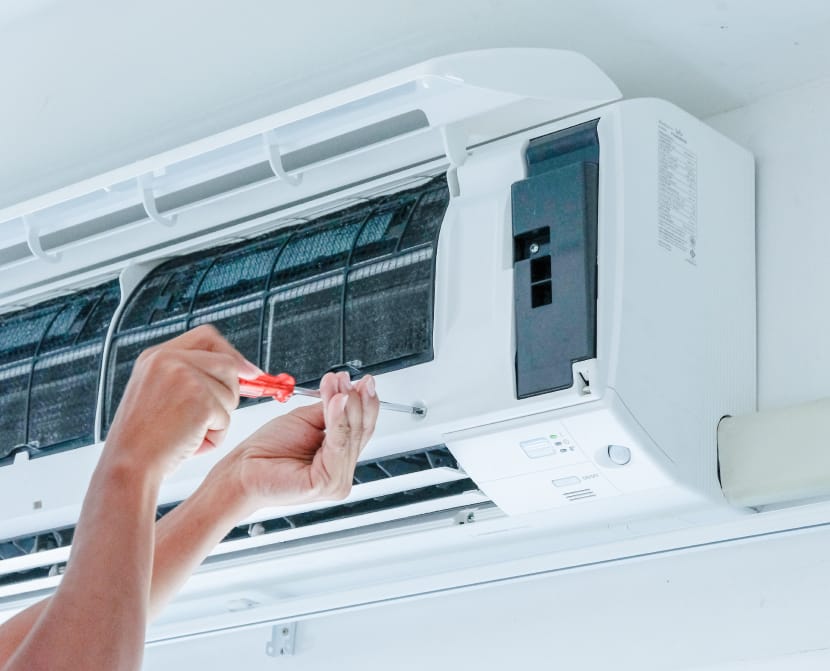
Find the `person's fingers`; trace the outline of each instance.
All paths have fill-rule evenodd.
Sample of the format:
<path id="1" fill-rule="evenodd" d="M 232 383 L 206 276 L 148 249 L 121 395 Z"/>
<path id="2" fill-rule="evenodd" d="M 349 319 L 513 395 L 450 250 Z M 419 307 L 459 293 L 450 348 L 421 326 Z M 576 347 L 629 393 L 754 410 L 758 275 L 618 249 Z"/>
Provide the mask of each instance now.
<path id="1" fill-rule="evenodd" d="M 343 372 L 337 373 L 328 373 L 321 379 L 320 388 L 321 401 L 323 402 L 324 421 L 326 426 L 330 425 L 330 419 L 329 410 L 332 406 L 332 400 L 340 395 L 348 392 L 352 386 L 349 375 L 350 374 Z M 337 402 L 345 405 L 345 400 L 341 399 Z"/>
<path id="2" fill-rule="evenodd" d="M 210 375 L 205 373 L 200 373 L 197 384 L 202 385 L 202 397 L 211 397 L 217 400 L 222 408 L 228 412 L 231 412 L 236 409 L 239 403 L 239 396 L 238 383 L 235 378 L 233 383 L 229 385 L 225 382 L 221 381 Z"/>
<path id="3" fill-rule="evenodd" d="M 324 403 L 338 392 L 339 379 L 337 374 L 329 372 L 325 374 L 321 380 L 319 388 L 321 393 L 321 399 Z"/>
<path id="4" fill-rule="evenodd" d="M 338 393 L 339 383 L 339 379 L 335 373 L 326 373 L 321 380 L 319 388 L 322 405 L 324 426 L 327 423 L 328 419 L 327 409 L 333 396 Z"/>
<path id="5" fill-rule="evenodd" d="M 350 429 L 349 420 L 346 408 L 349 397 L 348 393 L 341 393 L 339 392 L 330 398 L 328 402 L 324 407 L 324 411 L 326 418 L 326 434 L 328 446 L 333 450 L 338 451 L 342 451 L 348 448 L 350 433 Z"/>
<path id="6" fill-rule="evenodd" d="M 363 442 L 365 415 L 363 400 L 363 394 L 359 389 L 355 389 L 350 392 L 346 408 L 350 426 L 348 455 L 346 459 L 344 478 L 342 482 L 343 490 L 346 496 L 350 491 L 353 481 L 356 464 L 365 443 Z"/>
<path id="7" fill-rule="evenodd" d="M 201 445 L 193 455 L 195 456 L 209 452 L 219 447 L 224 440 L 227 434 L 227 429 L 223 430 L 209 430 L 206 434 L 204 439 Z"/>
<path id="8" fill-rule="evenodd" d="M 263 374 L 263 371 L 254 364 L 250 362 L 227 341 L 215 327 L 209 324 L 203 324 L 169 341 L 161 346 L 179 349 L 200 350 L 228 355 L 236 359 L 238 363 L 238 375 L 247 378 L 253 378 Z"/>
<path id="9" fill-rule="evenodd" d="M 238 404 L 239 388 L 237 361 L 229 355 L 195 350 L 174 350 L 159 348 L 153 348 L 142 353 L 136 364 L 136 370 L 141 368 L 141 374 L 134 377 L 162 384 L 167 391 L 185 399 L 201 398 L 205 393 L 205 389 L 215 389 L 206 383 L 211 380 L 225 387 L 225 391 L 216 390 L 217 395 L 227 407 L 234 408 Z"/>
<path id="10" fill-rule="evenodd" d="M 354 389 L 348 393 L 346 407 L 346 413 L 349 426 L 349 460 L 353 464 L 360 452 L 362 447 L 363 424 L 364 420 L 364 410 L 361 395 L 358 390 Z"/>
<path id="11" fill-rule="evenodd" d="M 315 428 L 321 431 L 325 430 L 324 404 L 321 402 L 306 406 L 301 406 L 292 410 L 289 414 L 297 416 Z"/>
<path id="12" fill-rule="evenodd" d="M 225 437 L 231 421 L 231 410 L 224 406 L 217 397 L 208 393 L 200 404 L 190 404 L 183 413 L 182 420 L 194 422 L 196 426 L 201 426 L 203 434 L 199 446 L 191 453 L 184 453 L 184 457 L 205 452 L 219 446 Z M 221 387 L 218 382 L 212 381 L 211 384 Z M 188 412 L 192 413 L 188 418 L 183 415 Z"/>
<path id="13" fill-rule="evenodd" d="M 369 374 L 359 381 L 356 387 L 360 394 L 363 411 L 361 442 L 361 451 L 373 434 L 379 413 L 379 400 L 377 396 L 374 378 Z"/>
<path id="14" fill-rule="evenodd" d="M 362 431 L 362 404 L 359 391 L 355 388 L 348 373 L 342 372 L 338 374 L 338 386 L 339 394 L 332 399 L 336 409 L 335 421 L 332 422 L 333 428 L 327 430 L 327 436 L 332 435 L 334 439 L 331 446 L 332 454 L 332 460 L 336 460 L 337 464 L 332 469 L 333 489 L 336 496 L 345 497 L 351 489 L 356 459 L 360 451 L 360 438 Z"/>
<path id="15" fill-rule="evenodd" d="M 239 397 L 239 368 L 238 359 L 228 354 L 194 350 L 184 350 L 174 353 L 180 365 L 192 367 L 202 375 L 224 386 L 227 392 L 218 394 L 220 398 L 224 398 L 232 408 L 237 406 Z M 211 386 L 212 391 L 217 387 Z"/>
<path id="16" fill-rule="evenodd" d="M 183 413 L 190 413 L 189 419 L 197 426 L 201 427 L 205 434 L 210 431 L 222 431 L 227 429 L 230 424 L 232 408 L 230 408 L 212 391 L 205 393 L 199 403 L 189 403 L 181 409 Z M 210 381 L 206 378 L 203 384 L 212 384 L 220 387 L 218 383 Z"/>
<path id="17" fill-rule="evenodd" d="M 321 481 L 320 496 L 324 498 L 341 498 L 347 495 L 351 485 L 351 471 L 350 429 L 346 406 L 350 395 L 338 393 L 330 399 L 326 411 L 327 416 L 325 437 L 320 448 L 315 454 L 314 461 L 319 468 L 317 474 Z"/>
<path id="18" fill-rule="evenodd" d="M 177 349 L 195 349 L 219 352 L 232 353 L 238 353 L 237 351 L 212 324 L 203 324 L 192 329 L 166 342 L 166 344 Z"/>
<path id="19" fill-rule="evenodd" d="M 349 373 L 342 371 L 337 374 L 339 391 L 342 393 L 346 393 L 352 389 L 352 384 Z"/>

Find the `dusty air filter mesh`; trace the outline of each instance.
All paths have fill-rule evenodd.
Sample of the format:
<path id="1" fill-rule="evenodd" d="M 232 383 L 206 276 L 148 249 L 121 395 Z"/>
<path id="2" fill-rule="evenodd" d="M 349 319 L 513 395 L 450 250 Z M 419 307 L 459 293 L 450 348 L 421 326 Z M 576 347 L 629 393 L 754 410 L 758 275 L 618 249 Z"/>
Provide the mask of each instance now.
<path id="1" fill-rule="evenodd" d="M 121 315 L 110 350 L 105 397 L 105 432 L 111 422 L 137 355 L 144 349 L 203 323 L 213 323 L 246 357 L 271 373 L 289 372 L 302 384 L 313 385 L 332 367 L 349 363 L 374 374 L 432 360 L 435 255 L 439 231 L 450 197 L 443 175 L 413 189 L 379 197 L 297 226 L 280 228 L 256 239 L 176 258 L 154 269 L 132 296 Z"/>
<path id="2" fill-rule="evenodd" d="M 118 283 L 114 281 L 97 287 L 56 299 L 22 310 L 0 316 L 0 464 L 11 463 L 15 449 L 26 445 L 32 457 L 93 443 L 99 374 L 105 337 L 120 297 Z"/>

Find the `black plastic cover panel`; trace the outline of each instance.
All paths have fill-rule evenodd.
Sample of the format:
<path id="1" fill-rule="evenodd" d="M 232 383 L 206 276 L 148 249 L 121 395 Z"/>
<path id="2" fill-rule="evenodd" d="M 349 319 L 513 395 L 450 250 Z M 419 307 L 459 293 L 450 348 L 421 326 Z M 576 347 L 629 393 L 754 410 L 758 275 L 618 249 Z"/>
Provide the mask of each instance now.
<path id="1" fill-rule="evenodd" d="M 409 190 L 375 198 L 298 226 L 281 228 L 251 240 L 173 259 L 152 271 L 132 296 L 119 319 L 109 355 L 105 396 L 104 433 L 109 427 L 135 361 L 142 350 L 203 323 L 212 323 L 250 360 L 271 373 L 288 372 L 304 385 L 313 385 L 331 368 L 349 363 L 370 374 L 389 371 L 431 360 L 435 261 L 438 234 L 450 199 L 445 176 L 440 176 Z"/>
<path id="2" fill-rule="evenodd" d="M 516 341 L 516 387 L 517 399 L 571 387 L 573 383 L 573 362 L 596 357 L 596 290 L 599 146 L 596 121 L 592 121 L 530 141 L 526 154 L 529 177 L 512 185 L 512 211 L 514 250 L 514 297 Z"/>
<path id="3" fill-rule="evenodd" d="M 34 457 L 93 443 L 98 394 L 99 374 L 106 335 L 120 299 L 119 282 L 113 281 L 93 288 L 0 316 L 0 461 L 0 465 L 12 463 L 16 449 L 28 449 L 30 456 Z"/>

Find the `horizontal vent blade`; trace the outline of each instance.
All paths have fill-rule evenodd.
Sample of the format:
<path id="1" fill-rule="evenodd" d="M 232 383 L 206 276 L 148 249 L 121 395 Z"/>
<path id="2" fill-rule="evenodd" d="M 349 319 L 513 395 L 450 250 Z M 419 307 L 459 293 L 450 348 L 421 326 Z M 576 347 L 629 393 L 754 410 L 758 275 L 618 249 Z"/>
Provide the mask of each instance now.
<path id="1" fill-rule="evenodd" d="M 298 519 L 285 518 L 263 522 L 263 532 L 252 537 L 246 534 L 237 538 L 229 537 L 218 546 L 211 556 L 233 553 L 285 542 L 319 537 L 328 534 L 362 528 L 387 522 L 415 517 L 438 511 L 483 504 L 489 500 L 479 491 L 476 484 L 468 478 L 454 482 L 426 487 L 312 512 Z M 285 525 L 286 521 L 300 524 L 294 528 Z"/>
<path id="2" fill-rule="evenodd" d="M 446 446 L 438 446 L 362 462 L 357 465 L 352 493 L 345 502 L 266 509 L 234 528 L 212 554 L 217 555 L 284 541 L 311 537 L 486 501 L 474 482 L 467 478 Z M 50 580 L 61 574 L 70 551 L 74 528 L 70 527 L 0 542 L 0 598 L 29 591 L 32 581 Z M 178 505 L 174 503 L 158 506 L 158 518 Z M 362 474 L 364 480 L 358 481 L 358 474 Z"/>

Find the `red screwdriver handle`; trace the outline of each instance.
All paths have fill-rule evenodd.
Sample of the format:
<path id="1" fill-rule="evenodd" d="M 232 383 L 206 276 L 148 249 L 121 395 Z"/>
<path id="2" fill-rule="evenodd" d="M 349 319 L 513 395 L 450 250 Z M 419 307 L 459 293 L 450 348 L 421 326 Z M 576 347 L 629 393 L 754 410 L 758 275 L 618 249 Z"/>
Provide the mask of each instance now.
<path id="1" fill-rule="evenodd" d="M 255 398 L 266 396 L 271 396 L 281 403 L 286 401 L 293 395 L 295 388 L 295 378 L 287 373 L 281 373 L 277 375 L 264 374 L 254 379 L 239 379 L 240 391 L 240 395 L 244 397 Z"/>

